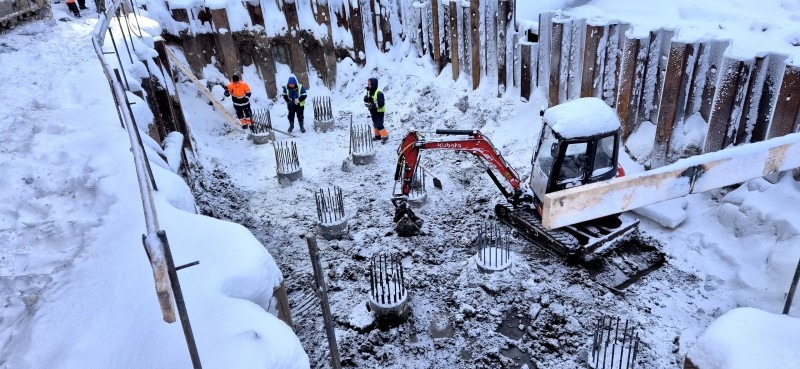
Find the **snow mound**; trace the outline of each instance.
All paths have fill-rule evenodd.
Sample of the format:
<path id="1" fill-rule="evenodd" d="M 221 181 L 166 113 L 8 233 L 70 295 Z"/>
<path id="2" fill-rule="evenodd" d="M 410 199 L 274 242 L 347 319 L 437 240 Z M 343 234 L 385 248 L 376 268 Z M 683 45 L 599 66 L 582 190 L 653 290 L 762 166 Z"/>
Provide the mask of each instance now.
<path id="1" fill-rule="evenodd" d="M 746 369 L 759 368 L 782 369 L 796 368 L 800 360 L 800 351 L 793 345 L 786 345 L 785 342 L 800 342 L 800 319 L 783 315 L 775 314 L 752 308 L 737 308 L 728 312 L 713 322 L 687 354 L 687 358 L 699 369 Z"/>

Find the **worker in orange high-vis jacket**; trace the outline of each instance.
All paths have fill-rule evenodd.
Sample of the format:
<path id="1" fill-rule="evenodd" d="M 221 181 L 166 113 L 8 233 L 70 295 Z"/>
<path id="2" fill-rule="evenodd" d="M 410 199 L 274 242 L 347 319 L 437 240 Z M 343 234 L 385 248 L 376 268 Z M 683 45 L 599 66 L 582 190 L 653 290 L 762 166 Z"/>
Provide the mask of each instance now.
<path id="1" fill-rule="evenodd" d="M 66 0 L 66 4 L 70 12 L 72 12 L 74 16 L 80 18 L 81 16 L 78 4 L 76 4 L 76 0 Z M 85 0 L 80 0 L 80 9 L 88 9 L 85 5 Z"/>
<path id="2" fill-rule="evenodd" d="M 252 112 L 250 102 L 251 91 L 248 84 L 243 81 L 242 82 L 237 74 L 232 77 L 232 82 L 226 87 L 224 95 L 226 96 L 232 96 L 233 104 L 238 119 L 239 119 L 243 129 L 249 129 L 252 123 Z"/>

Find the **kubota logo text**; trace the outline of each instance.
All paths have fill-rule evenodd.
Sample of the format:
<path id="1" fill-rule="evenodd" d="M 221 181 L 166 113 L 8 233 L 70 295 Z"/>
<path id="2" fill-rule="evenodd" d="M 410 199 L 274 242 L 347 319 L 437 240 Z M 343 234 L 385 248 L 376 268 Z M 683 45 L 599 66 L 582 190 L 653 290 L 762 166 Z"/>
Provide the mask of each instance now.
<path id="1" fill-rule="evenodd" d="M 444 142 L 440 143 L 437 143 L 437 147 L 445 149 L 461 149 L 462 147 L 460 143 Z"/>

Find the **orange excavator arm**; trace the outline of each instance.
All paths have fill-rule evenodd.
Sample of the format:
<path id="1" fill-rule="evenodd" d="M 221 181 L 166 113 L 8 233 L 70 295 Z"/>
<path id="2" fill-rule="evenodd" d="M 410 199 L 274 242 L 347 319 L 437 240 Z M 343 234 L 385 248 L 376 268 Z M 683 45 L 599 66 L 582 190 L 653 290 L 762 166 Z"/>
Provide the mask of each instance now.
<path id="1" fill-rule="evenodd" d="M 395 181 L 400 182 L 400 191 L 393 197 L 399 200 L 407 197 L 411 190 L 414 174 L 418 167 L 421 150 L 452 150 L 468 152 L 486 161 L 494 167 L 511 187 L 511 191 L 507 190 L 490 168 L 487 172 L 506 198 L 513 204 L 518 202 L 522 194 L 522 183 L 517 173 L 505 160 L 489 139 L 476 130 L 451 130 L 437 129 L 431 133 L 442 135 L 454 135 L 467 136 L 466 138 L 454 140 L 442 140 L 430 141 L 426 140 L 416 131 L 411 131 L 404 137 L 398 150 L 398 159 L 395 174 Z M 393 199 L 394 204 L 398 207 L 398 201 Z"/>

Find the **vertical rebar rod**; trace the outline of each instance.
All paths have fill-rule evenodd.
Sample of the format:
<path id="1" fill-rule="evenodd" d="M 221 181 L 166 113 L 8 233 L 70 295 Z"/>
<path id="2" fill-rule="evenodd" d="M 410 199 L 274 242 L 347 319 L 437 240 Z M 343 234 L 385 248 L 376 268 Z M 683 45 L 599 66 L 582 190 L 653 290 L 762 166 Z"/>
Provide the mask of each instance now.
<path id="1" fill-rule="evenodd" d="M 121 21 L 120 20 L 120 13 L 118 10 L 117 14 L 117 18 L 120 29 L 120 31 L 122 34 L 122 38 L 128 52 L 128 54 L 131 64 L 133 64 L 132 54 L 124 33 Z"/>
<path id="2" fill-rule="evenodd" d="M 622 369 L 623 358 L 624 358 L 625 343 L 628 336 L 628 325 L 629 321 L 627 319 L 623 330 L 622 342 L 620 347 L 622 348 L 620 352 L 619 363 L 618 369 Z M 631 328 L 631 334 L 632 332 L 632 326 Z M 613 364 L 612 362 L 612 366 L 613 368 Z"/>
<path id="3" fill-rule="evenodd" d="M 794 299 L 794 297 L 798 283 L 800 280 L 800 259 L 798 259 L 798 263 L 796 268 L 790 288 L 787 295 L 783 311 L 783 315 L 784 314 L 788 315 L 792 304 Z"/>
<path id="4" fill-rule="evenodd" d="M 306 238 L 318 292 L 320 299 L 323 318 L 328 341 L 331 358 L 331 364 L 334 369 L 340 369 L 341 367 L 337 343 L 327 293 L 327 289 L 323 274 L 315 235 L 311 233 L 307 233 Z"/>
<path id="5" fill-rule="evenodd" d="M 637 331 L 635 338 L 635 342 L 633 350 L 633 355 L 631 360 L 629 369 L 634 369 L 635 365 L 635 360 L 638 353 L 639 341 L 638 333 Z"/>
<path id="6" fill-rule="evenodd" d="M 157 232 L 158 237 L 163 247 L 164 255 L 167 266 L 172 289 L 185 337 L 194 369 L 200 369 L 202 368 L 195 340 L 193 334 L 180 284 L 175 267 L 168 241 L 165 231 L 162 230 Z"/>
<path id="7" fill-rule="evenodd" d="M 618 317 L 617 319 L 615 331 L 614 336 L 614 341 L 612 341 L 612 351 L 610 363 L 612 368 L 615 360 L 615 356 L 616 352 L 615 348 L 616 346 L 616 341 L 618 340 L 619 334 L 619 326 L 621 318 Z"/>
<path id="8" fill-rule="evenodd" d="M 610 318 L 609 322 L 608 331 L 604 344 L 603 353 L 603 368 L 605 368 L 606 361 L 607 357 L 608 345 L 610 341 L 611 331 L 612 331 L 611 326 L 612 323 L 613 325 L 613 318 Z"/>
<path id="9" fill-rule="evenodd" d="M 124 68 L 119 54 L 119 50 L 116 44 L 112 31 L 109 27 L 108 31 L 115 53 L 118 62 L 123 71 L 122 76 L 125 83 L 126 88 L 130 91 L 130 87 L 127 78 L 126 74 L 124 72 Z"/>

